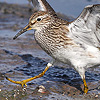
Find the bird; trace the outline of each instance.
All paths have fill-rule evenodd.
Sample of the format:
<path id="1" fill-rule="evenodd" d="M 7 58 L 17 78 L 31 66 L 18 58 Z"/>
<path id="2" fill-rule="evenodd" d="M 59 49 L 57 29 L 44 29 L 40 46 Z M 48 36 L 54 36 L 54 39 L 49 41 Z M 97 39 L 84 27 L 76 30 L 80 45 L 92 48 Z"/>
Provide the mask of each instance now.
<path id="1" fill-rule="evenodd" d="M 100 4 L 90 5 L 86 6 L 78 17 L 74 20 L 70 22 L 69 22 L 58 17 L 55 11 L 54 10 L 46 0 L 31 0 L 34 7 L 37 11 L 30 16 L 29 22 L 24 28 L 17 33 L 13 39 L 15 39 L 19 36 L 25 32 L 29 30 L 35 30 L 34 35 L 36 41 L 39 46 L 49 55 L 53 58 L 51 62 L 49 62 L 43 72 L 38 75 L 25 80 L 19 81 L 15 81 L 7 77 L 5 78 L 11 82 L 18 84 L 19 84 L 23 87 L 28 85 L 26 83 L 37 78 L 38 78 L 42 77 L 49 68 L 54 65 L 56 61 L 59 62 L 61 62 L 70 66 L 74 68 L 79 74 L 83 81 L 84 85 L 84 93 L 88 93 L 88 88 L 85 77 L 85 72 L 88 68 L 98 66 L 100 65 Z"/>

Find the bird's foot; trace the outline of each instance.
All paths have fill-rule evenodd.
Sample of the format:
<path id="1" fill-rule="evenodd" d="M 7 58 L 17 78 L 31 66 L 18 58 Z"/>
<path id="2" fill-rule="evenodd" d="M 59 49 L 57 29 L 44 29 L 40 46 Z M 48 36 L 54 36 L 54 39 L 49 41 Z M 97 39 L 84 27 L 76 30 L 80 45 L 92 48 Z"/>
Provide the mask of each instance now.
<path id="1" fill-rule="evenodd" d="M 88 87 L 86 86 L 84 86 L 84 92 L 86 95 L 88 91 Z"/>
<path id="2" fill-rule="evenodd" d="M 6 79 L 11 82 L 17 84 L 19 84 L 23 87 L 28 85 L 26 83 L 35 79 L 38 78 L 42 77 L 49 68 L 50 66 L 51 68 L 52 64 L 48 63 L 44 71 L 38 75 L 25 80 L 20 81 L 16 81 L 12 80 L 6 76 Z"/>
<path id="3" fill-rule="evenodd" d="M 83 79 L 84 87 L 84 93 L 87 94 L 88 90 L 88 88 L 85 78 Z"/>
<path id="4" fill-rule="evenodd" d="M 11 82 L 16 84 L 20 84 L 22 87 L 22 89 L 25 85 L 26 88 L 27 86 L 26 82 L 27 84 L 27 79 L 22 81 L 15 81 L 7 77 L 6 78 L 7 80 Z"/>

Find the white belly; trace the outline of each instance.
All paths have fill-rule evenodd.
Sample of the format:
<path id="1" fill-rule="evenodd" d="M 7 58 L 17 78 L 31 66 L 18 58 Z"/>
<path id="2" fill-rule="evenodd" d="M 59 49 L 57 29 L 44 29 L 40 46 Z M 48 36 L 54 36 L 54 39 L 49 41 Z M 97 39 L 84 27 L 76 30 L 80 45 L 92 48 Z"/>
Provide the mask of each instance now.
<path id="1" fill-rule="evenodd" d="M 70 46 L 66 48 L 61 48 L 59 51 L 54 54 L 54 58 L 55 58 L 60 61 L 64 63 L 66 63 L 70 65 L 71 65 L 76 69 L 79 67 L 84 67 L 82 68 L 86 67 L 84 68 L 92 67 L 98 65 L 100 65 L 100 51 L 98 50 L 99 49 L 92 46 L 88 46 L 85 48 L 83 48 L 79 46 L 76 47 L 76 46 L 71 47 L 73 46 Z"/>

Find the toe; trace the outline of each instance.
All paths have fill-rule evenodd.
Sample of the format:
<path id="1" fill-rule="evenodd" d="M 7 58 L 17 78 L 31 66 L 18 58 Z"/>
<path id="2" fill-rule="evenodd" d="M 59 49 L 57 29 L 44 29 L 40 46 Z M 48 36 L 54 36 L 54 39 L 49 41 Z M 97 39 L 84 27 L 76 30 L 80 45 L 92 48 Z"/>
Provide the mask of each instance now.
<path id="1" fill-rule="evenodd" d="M 84 87 L 84 93 L 88 94 L 87 93 L 88 91 L 88 87 Z"/>

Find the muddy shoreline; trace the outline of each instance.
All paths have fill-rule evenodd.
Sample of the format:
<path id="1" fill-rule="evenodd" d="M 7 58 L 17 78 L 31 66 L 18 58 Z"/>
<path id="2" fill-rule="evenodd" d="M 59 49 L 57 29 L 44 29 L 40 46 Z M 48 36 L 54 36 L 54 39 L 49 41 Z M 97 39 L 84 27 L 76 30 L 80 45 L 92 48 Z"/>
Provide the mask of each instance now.
<path id="1" fill-rule="evenodd" d="M 86 78 L 89 89 L 89 93 L 84 95 L 83 90 L 83 83 L 80 77 L 77 72 L 73 69 L 69 67 L 64 68 L 56 66 L 49 69 L 44 76 L 38 79 L 32 81 L 27 84 L 27 88 L 21 88 L 21 86 L 13 84 L 13 83 L 7 81 L 3 75 L 6 75 L 14 80 L 21 80 L 26 79 L 30 77 L 32 77 L 42 72 L 44 69 L 46 65 L 51 59 L 37 44 L 34 39 L 34 35 L 32 30 L 23 35 L 18 38 L 19 39 L 14 40 L 12 39 L 15 34 L 23 27 L 28 23 L 28 19 L 33 12 L 34 12 L 33 8 L 29 5 L 20 5 L 14 4 L 0 3 L 0 100 L 81 100 L 100 100 L 100 66 L 95 68 L 89 69 L 86 73 Z M 72 20 L 72 17 L 69 18 L 68 16 L 58 13 L 58 15 L 64 19 L 71 20 Z M 40 87 L 42 84 L 43 90 L 44 88 L 43 92 L 39 92 Z"/>

